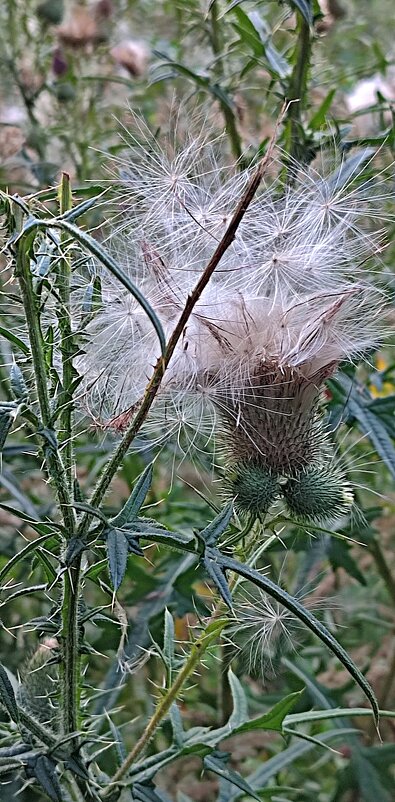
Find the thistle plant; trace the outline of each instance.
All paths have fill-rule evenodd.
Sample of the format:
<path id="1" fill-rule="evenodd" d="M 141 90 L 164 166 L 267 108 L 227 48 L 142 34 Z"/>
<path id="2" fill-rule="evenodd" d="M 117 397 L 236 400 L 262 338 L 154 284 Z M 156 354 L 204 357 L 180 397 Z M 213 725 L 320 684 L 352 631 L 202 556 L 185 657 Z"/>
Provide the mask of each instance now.
<path id="1" fill-rule="evenodd" d="M 154 80 L 143 88 L 142 111 L 115 147 L 113 125 L 107 133 L 107 189 L 97 195 L 97 153 L 87 160 L 88 144 L 101 143 L 106 96 L 89 69 L 80 81 L 95 90 L 87 115 L 72 152 L 79 180 L 93 176 L 96 185 L 74 187 L 66 171 L 56 187 L 25 197 L 2 192 L 2 290 L 0 440 L 2 455 L 0 514 L 5 514 L 5 542 L 0 561 L 0 625 L 7 650 L 0 668 L 0 798 L 60 802 L 167 802 L 178 793 L 177 760 L 182 779 L 186 757 L 198 760 L 198 783 L 204 772 L 215 776 L 220 802 L 241 798 L 343 799 L 334 787 L 330 751 L 322 752 L 320 784 L 299 789 L 300 763 L 311 751 L 338 744 L 352 755 L 346 769 L 358 788 L 361 760 L 370 771 L 360 774 L 373 799 L 390 800 L 375 763 L 377 744 L 366 747 L 357 736 L 355 720 L 367 717 L 371 742 L 379 734 L 379 719 L 390 718 L 391 670 L 379 697 L 349 651 L 356 641 L 329 616 L 326 592 L 321 616 L 300 589 L 311 588 L 317 575 L 338 583 L 340 567 L 363 587 L 372 564 L 356 563 L 362 547 L 378 569 L 386 589 L 395 599 L 395 585 L 373 525 L 375 510 L 365 509 L 360 487 L 350 479 L 348 452 L 335 428 L 343 420 L 353 448 L 355 425 L 365 438 L 354 466 L 362 471 L 366 438 L 394 477 L 393 398 L 379 395 L 392 379 L 390 367 L 375 377 L 379 398 L 364 378 L 374 350 L 387 333 L 384 255 L 388 225 L 384 133 L 376 143 L 345 141 L 342 127 L 324 126 L 333 91 L 310 118 L 308 84 L 318 4 L 289 0 L 268 20 L 236 3 L 211 2 L 208 9 L 180 0 L 173 11 L 179 34 L 187 27 L 193 64 L 184 64 L 181 41 L 173 44 L 155 68 L 169 67 L 217 104 L 201 123 L 185 104 L 170 113 L 175 132 L 151 131 L 142 119 L 165 119 Z M 284 97 L 283 107 L 266 140 L 249 145 L 238 93 L 262 62 L 270 68 L 263 80 L 272 92 L 265 118 Z M 242 761 L 228 759 L 227 738 L 261 730 L 271 732 L 269 749 L 252 757 L 254 770 L 247 776 Z M 323 670 L 344 668 L 365 707 L 352 707 L 324 686 Z M 211 468 L 203 477 L 209 496 L 176 474 L 177 461 Z M 369 587 L 361 590 L 377 641 L 381 632 L 382 586 L 374 579 L 380 614 L 376 619 Z M 211 61 L 206 72 L 195 71 L 195 19 Z M 56 32 L 46 27 L 45 42 L 56 36 L 71 46 L 68 21 Z M 70 121 L 56 120 L 56 136 L 68 143 Z M 95 13 L 116 20 L 111 3 L 98 2 Z M 75 81 L 71 69 L 58 87 L 60 94 Z M 250 142 L 262 134 L 258 111 Z M 333 139 L 340 152 L 333 161 L 328 145 Z M 91 5 L 75 12 L 80 19 L 91 15 Z M 61 52 L 54 52 L 54 67 L 62 71 Z M 41 20 L 51 4 L 43 3 L 37 12 Z M 263 113 L 264 94 L 253 108 Z M 303 630 L 303 659 L 297 652 Z M 130 79 L 114 79 L 130 89 Z"/>

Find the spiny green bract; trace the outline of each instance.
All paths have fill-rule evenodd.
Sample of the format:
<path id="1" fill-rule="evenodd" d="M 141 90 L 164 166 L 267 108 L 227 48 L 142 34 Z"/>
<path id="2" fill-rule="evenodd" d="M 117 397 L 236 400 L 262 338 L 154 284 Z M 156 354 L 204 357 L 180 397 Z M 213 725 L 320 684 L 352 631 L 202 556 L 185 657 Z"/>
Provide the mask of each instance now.
<path id="1" fill-rule="evenodd" d="M 249 512 L 258 516 L 266 513 L 278 494 L 279 490 L 278 480 L 277 476 L 258 464 L 251 463 L 237 465 L 232 480 L 232 492 L 235 498 L 235 506 L 238 511 L 243 512 Z"/>
<path id="2" fill-rule="evenodd" d="M 318 465 L 311 465 L 296 476 L 287 479 L 283 486 L 282 491 L 291 514 L 298 518 L 316 521 L 321 521 L 329 519 L 335 519 L 348 512 L 353 502 L 353 496 L 350 484 L 346 480 L 341 471 Z"/>
<path id="3" fill-rule="evenodd" d="M 339 468 L 314 464 L 304 468 L 290 476 L 281 476 L 262 465 L 255 463 L 241 463 L 234 467 L 231 482 L 231 488 L 235 501 L 235 508 L 240 513 L 249 513 L 257 517 L 266 514 L 276 499 L 282 496 L 286 502 L 289 512 L 297 519 L 308 521 L 316 521 L 333 520 L 348 512 L 353 503 L 353 495 L 350 485 Z"/>

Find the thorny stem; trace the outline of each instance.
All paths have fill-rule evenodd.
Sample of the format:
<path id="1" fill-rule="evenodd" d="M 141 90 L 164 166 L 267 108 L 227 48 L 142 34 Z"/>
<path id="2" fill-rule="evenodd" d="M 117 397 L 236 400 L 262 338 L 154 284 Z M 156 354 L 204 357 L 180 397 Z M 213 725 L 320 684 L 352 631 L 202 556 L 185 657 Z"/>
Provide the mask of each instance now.
<path id="1" fill-rule="evenodd" d="M 225 120 L 226 128 L 233 154 L 241 169 L 246 166 L 243 162 L 241 141 L 239 133 L 237 129 L 235 114 L 226 101 L 219 98 L 219 104 Z M 216 57 L 215 71 L 218 81 L 224 78 L 223 62 L 221 57 L 222 43 L 221 29 L 218 21 L 217 10 L 217 2 L 214 0 L 211 5 L 210 11 L 211 29 L 211 43 L 213 52 Z"/>
<path id="2" fill-rule="evenodd" d="M 61 341 L 60 346 L 62 365 L 62 390 L 58 398 L 58 406 L 61 407 L 59 441 L 63 444 L 62 453 L 70 491 L 72 490 L 73 480 L 73 457 L 72 426 L 73 408 L 72 387 L 75 374 L 72 361 L 74 352 L 70 310 L 70 281 L 71 269 L 69 257 L 63 254 L 59 260 L 56 272 L 56 284 L 59 296 L 59 305 L 57 311 Z M 72 200 L 70 186 L 70 177 L 63 172 L 59 189 L 59 205 L 61 216 L 72 208 Z M 60 238 L 61 248 L 69 238 L 62 232 Z"/>
<path id="3" fill-rule="evenodd" d="M 312 36 L 310 26 L 302 14 L 297 13 L 298 21 L 298 36 L 296 48 L 296 59 L 289 83 L 287 97 L 289 104 L 287 113 L 288 129 L 288 146 L 287 151 L 290 157 L 291 167 L 291 181 L 292 179 L 292 164 L 301 161 L 306 157 L 303 139 L 302 115 L 307 89 L 307 81 L 310 64 Z"/>
<path id="4" fill-rule="evenodd" d="M 194 308 L 221 259 L 235 238 L 237 230 L 261 182 L 273 151 L 277 136 L 278 130 L 287 108 L 283 107 L 276 123 L 275 129 L 266 153 L 254 171 L 250 181 L 241 199 L 238 204 L 226 231 L 200 278 L 188 297 L 184 309 L 174 330 L 169 340 L 163 357 L 158 359 L 154 371 L 139 408 L 119 444 L 105 467 L 97 485 L 89 502 L 92 507 L 98 507 L 130 446 L 145 420 L 154 401 L 161 384 L 162 379 L 178 342 L 185 332 L 185 328 Z M 78 534 L 81 537 L 85 535 L 89 526 L 90 515 L 86 514 L 80 523 Z"/>
<path id="5" fill-rule="evenodd" d="M 79 725 L 80 693 L 80 663 L 78 609 L 80 594 L 81 572 L 81 553 L 70 564 L 63 576 L 63 593 L 61 614 L 62 624 L 61 636 L 62 658 L 61 668 L 62 728 L 64 733 L 68 734 L 77 730 Z M 56 284 L 59 296 L 59 305 L 57 311 L 60 334 L 60 348 L 62 363 L 62 390 L 58 398 L 58 404 L 61 409 L 59 439 L 63 446 L 65 468 L 70 496 L 73 497 L 74 462 L 73 457 L 72 423 L 73 415 L 73 383 L 75 376 L 73 365 L 74 347 L 70 311 L 70 283 L 71 269 L 69 257 L 62 254 L 56 272 Z M 69 176 L 63 172 L 59 189 L 59 199 L 60 215 L 64 214 L 72 208 L 72 200 Z M 61 231 L 60 240 L 61 247 L 65 245 L 68 235 Z"/>
<path id="6" fill-rule="evenodd" d="M 58 499 L 65 528 L 72 536 L 75 520 L 73 511 L 70 505 L 70 496 L 67 485 L 64 466 L 56 446 L 52 440 L 52 417 L 47 386 L 47 377 L 43 349 L 42 337 L 35 294 L 30 266 L 30 250 L 33 244 L 33 236 L 27 238 L 21 238 L 16 245 L 16 267 L 15 274 L 19 281 L 23 305 L 24 307 L 36 384 L 37 395 L 43 429 L 40 433 L 44 440 L 44 451 L 49 475 L 53 483 Z"/>
<path id="7" fill-rule="evenodd" d="M 72 499 L 66 471 L 56 445 L 56 436 L 52 426 L 52 416 L 48 392 L 46 367 L 44 358 L 42 337 L 37 304 L 30 267 L 30 253 L 33 246 L 34 234 L 20 238 L 16 245 L 16 275 L 19 281 L 28 331 L 43 431 L 45 456 L 48 473 L 54 485 L 63 519 L 66 538 L 72 538 L 75 533 L 75 516 L 72 505 Z M 75 563 L 66 571 L 63 590 L 61 639 L 62 647 L 62 691 L 63 733 L 68 734 L 77 730 L 77 706 L 79 681 L 78 648 L 78 599 L 80 566 L 81 558 L 77 557 Z M 19 214 L 18 208 L 15 215 Z"/>
<path id="8" fill-rule="evenodd" d="M 153 715 L 139 739 L 113 777 L 109 786 L 103 790 L 102 795 L 104 799 L 110 794 L 114 786 L 121 781 L 151 739 L 160 723 L 167 714 L 187 680 L 195 670 L 206 650 L 218 636 L 224 624 L 220 621 L 216 622 L 213 616 L 202 635 L 193 643 L 190 654 L 183 667 L 179 672 L 173 684 L 159 702 Z"/>
<path id="9" fill-rule="evenodd" d="M 131 767 L 151 739 L 157 728 L 170 709 L 171 705 L 178 698 L 178 694 L 188 677 L 192 674 L 207 648 L 221 633 L 224 623 L 219 620 L 226 606 L 221 598 L 216 605 L 208 621 L 200 638 L 193 643 L 191 652 L 186 662 L 176 678 L 172 686 L 167 690 L 165 695 L 160 702 L 142 734 L 122 765 L 115 774 L 108 788 L 104 790 L 103 795 L 104 799 L 116 783 L 120 781 L 125 774 Z M 230 577 L 228 583 L 230 591 L 236 586 L 238 579 L 237 574 L 233 573 Z"/>

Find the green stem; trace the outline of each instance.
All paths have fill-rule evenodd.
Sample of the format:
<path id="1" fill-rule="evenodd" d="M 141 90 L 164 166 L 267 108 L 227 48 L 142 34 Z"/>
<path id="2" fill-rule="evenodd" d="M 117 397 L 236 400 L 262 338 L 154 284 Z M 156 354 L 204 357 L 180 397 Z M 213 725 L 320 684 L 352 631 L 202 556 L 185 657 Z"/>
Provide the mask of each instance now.
<path id="1" fill-rule="evenodd" d="M 66 734 L 77 731 L 79 725 L 79 718 L 81 687 L 80 679 L 81 667 L 79 644 L 80 635 L 79 631 L 78 612 L 81 584 L 81 555 L 78 555 L 69 566 L 63 578 L 63 592 L 61 616 L 62 620 L 61 642 L 62 648 L 61 683 L 62 731 Z M 70 496 L 73 497 L 73 483 L 75 467 L 73 453 L 73 384 L 75 373 L 73 365 L 74 347 L 70 310 L 70 287 L 71 267 L 69 257 L 62 254 L 57 267 L 56 276 L 56 286 L 58 290 L 59 302 L 57 313 L 60 335 L 60 348 L 62 363 L 62 390 L 58 398 L 58 405 L 61 409 L 59 439 L 62 444 L 62 451 Z M 66 213 L 73 207 L 69 175 L 63 172 L 59 188 L 59 206 L 61 215 Z M 61 230 L 60 247 L 65 248 L 70 236 Z"/>
<path id="2" fill-rule="evenodd" d="M 148 744 L 159 725 L 169 711 L 172 705 L 177 699 L 187 679 L 192 675 L 206 650 L 219 635 L 225 623 L 220 621 L 215 621 L 211 619 L 202 636 L 193 643 L 190 655 L 172 685 L 166 692 L 158 704 L 154 713 L 140 737 L 133 748 L 115 774 L 109 786 L 103 790 L 102 797 L 106 798 L 114 788 L 125 776 L 138 757 Z"/>
<path id="3" fill-rule="evenodd" d="M 62 652 L 61 675 L 61 697 L 62 731 L 65 735 L 76 732 L 79 728 L 80 695 L 81 691 L 80 678 L 80 663 L 79 642 L 80 638 L 78 616 L 78 609 L 80 593 L 81 575 L 81 555 L 78 555 L 68 569 L 64 576 L 62 606 L 61 614 L 62 622 L 61 636 Z"/>
<path id="4" fill-rule="evenodd" d="M 24 308 L 33 364 L 37 394 L 45 443 L 44 450 L 49 475 L 55 488 L 65 528 L 69 531 L 71 537 L 74 530 L 75 518 L 71 505 L 71 500 L 67 484 L 65 470 L 57 448 L 47 438 L 47 433 L 52 431 L 52 417 L 47 386 L 47 378 L 38 308 L 34 291 L 30 263 L 30 252 L 33 245 L 34 235 L 19 238 L 16 247 L 16 267 L 15 274 L 18 279 Z"/>
<path id="5" fill-rule="evenodd" d="M 62 701 L 61 706 L 63 718 L 62 728 L 65 735 L 77 730 L 78 720 L 77 712 L 78 706 L 80 673 L 79 669 L 78 606 L 81 560 L 80 555 L 64 574 L 62 613 L 62 626 L 60 637 L 62 647 L 61 690 Z M 20 238 L 17 243 L 16 274 L 19 280 L 29 337 L 36 383 L 37 393 L 43 429 L 52 431 L 52 417 L 47 385 L 47 378 L 38 308 L 35 295 L 30 267 L 30 255 L 34 240 L 34 233 Z M 63 519 L 66 541 L 75 535 L 75 517 L 67 474 L 57 448 L 46 439 L 44 449 L 48 473 L 54 485 Z"/>
<path id="6" fill-rule="evenodd" d="M 71 269 L 69 256 L 62 255 L 58 263 L 56 274 L 56 285 L 58 290 L 59 302 L 57 313 L 61 340 L 60 347 L 62 362 L 62 391 L 59 395 L 58 404 L 61 408 L 59 440 L 63 445 L 62 452 L 69 489 L 71 494 L 73 485 L 73 471 L 74 467 L 73 456 L 72 426 L 73 414 L 73 400 L 72 387 L 75 376 L 73 365 L 74 350 L 70 311 L 70 283 Z M 59 200 L 60 214 L 62 215 L 72 208 L 72 199 L 70 185 L 70 177 L 63 172 L 59 189 Z M 64 247 L 69 238 L 63 231 L 60 238 L 60 247 Z"/>
<path id="7" fill-rule="evenodd" d="M 298 21 L 298 36 L 295 53 L 295 62 L 288 86 L 287 98 L 289 105 L 287 115 L 287 151 L 291 160 L 291 178 L 295 166 L 293 162 L 302 162 L 306 159 L 305 148 L 305 140 L 302 122 L 302 115 L 306 99 L 308 74 L 310 65 L 312 38 L 310 26 L 302 14 L 297 13 Z"/>

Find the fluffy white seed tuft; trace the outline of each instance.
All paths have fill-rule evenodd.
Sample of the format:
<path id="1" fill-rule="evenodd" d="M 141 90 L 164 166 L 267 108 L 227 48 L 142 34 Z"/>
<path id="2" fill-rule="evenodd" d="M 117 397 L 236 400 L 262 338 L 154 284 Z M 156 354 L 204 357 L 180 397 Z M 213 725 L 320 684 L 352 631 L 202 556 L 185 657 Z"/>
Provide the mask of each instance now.
<path id="1" fill-rule="evenodd" d="M 383 305 L 382 294 L 370 283 L 364 262 L 380 254 L 382 231 L 369 231 L 374 215 L 381 221 L 385 199 L 371 179 L 365 184 L 360 180 L 358 159 L 350 169 L 346 161 L 327 180 L 313 170 L 300 170 L 296 185 L 283 189 L 278 180 L 262 187 L 242 221 L 232 245 L 225 254 L 191 316 L 167 370 L 146 426 L 148 436 L 173 437 L 182 448 L 202 447 L 202 440 L 222 439 L 230 464 L 251 463 L 276 476 L 294 476 L 320 457 L 322 437 L 318 434 L 317 404 L 324 381 L 332 375 L 341 361 L 358 358 L 380 340 L 379 316 Z M 139 138 L 146 137 L 120 165 L 123 185 L 112 243 L 118 258 L 158 314 L 167 337 L 172 332 L 187 299 L 228 225 L 251 174 L 218 164 L 217 153 L 221 141 L 191 141 L 178 153 L 166 153 L 140 129 Z M 102 307 L 87 328 L 85 352 L 79 363 L 87 405 L 95 419 L 121 429 L 139 404 L 159 354 L 156 335 L 144 313 L 127 291 L 107 275 L 102 275 Z"/>

